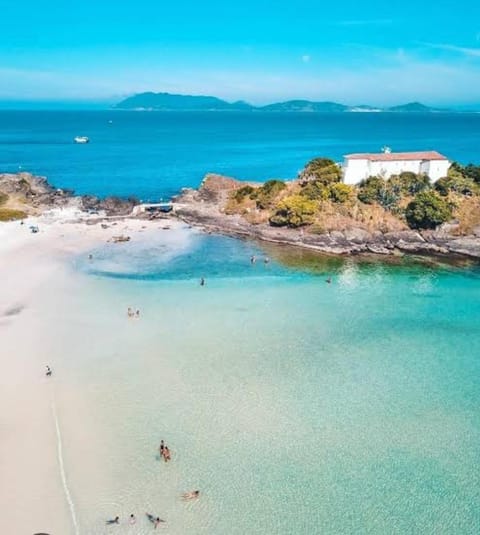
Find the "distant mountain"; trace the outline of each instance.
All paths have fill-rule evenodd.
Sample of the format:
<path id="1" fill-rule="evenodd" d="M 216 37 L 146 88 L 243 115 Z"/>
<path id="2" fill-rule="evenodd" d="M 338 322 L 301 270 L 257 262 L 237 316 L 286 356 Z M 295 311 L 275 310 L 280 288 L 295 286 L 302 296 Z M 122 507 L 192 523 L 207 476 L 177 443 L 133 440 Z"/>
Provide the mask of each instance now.
<path id="1" fill-rule="evenodd" d="M 427 112 L 444 111 L 448 110 L 442 110 L 429 107 L 422 104 L 418 102 L 409 103 L 402 105 L 394 106 L 386 109 L 385 111 L 398 112 Z"/>
<path id="2" fill-rule="evenodd" d="M 291 100 L 284 102 L 276 103 L 257 108 L 262 111 L 287 112 L 342 112 L 348 110 L 348 106 L 333 102 L 314 102 L 306 100 Z"/>
<path id="3" fill-rule="evenodd" d="M 143 110 L 176 111 L 178 110 L 185 111 L 215 111 L 238 110 L 249 110 L 253 107 L 247 103 L 241 101 L 232 103 L 227 102 L 216 97 L 208 96 L 197 96 L 162 93 L 145 92 L 127 98 L 113 107 L 120 109 Z"/>
<path id="4" fill-rule="evenodd" d="M 292 100 L 261 106 L 255 106 L 243 101 L 239 101 L 231 103 L 213 96 L 199 96 L 146 92 L 131 96 L 115 105 L 114 108 L 128 110 L 182 111 L 253 111 L 276 112 L 320 112 L 324 113 L 337 112 L 379 112 L 383 111 L 394 112 L 431 112 L 448 111 L 429 107 L 417 102 L 386 108 L 375 107 L 367 105 L 349 106 L 339 103 L 326 101 L 320 102 L 305 100 Z"/>

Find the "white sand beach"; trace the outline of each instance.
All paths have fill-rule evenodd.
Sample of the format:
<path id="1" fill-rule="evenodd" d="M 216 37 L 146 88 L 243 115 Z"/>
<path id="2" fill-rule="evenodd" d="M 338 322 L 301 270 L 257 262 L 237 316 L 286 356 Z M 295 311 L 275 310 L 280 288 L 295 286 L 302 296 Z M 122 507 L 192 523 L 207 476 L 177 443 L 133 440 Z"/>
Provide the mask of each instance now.
<path id="1" fill-rule="evenodd" d="M 62 388 L 60 372 L 55 366 L 58 361 L 58 351 L 52 342 L 61 330 L 62 317 L 72 312 L 60 310 L 68 293 L 80 289 L 79 276 L 68 265 L 73 255 L 81 255 L 119 235 L 129 235 L 133 241 L 139 238 L 148 239 L 147 234 L 166 235 L 165 223 L 134 220 L 123 220 L 104 227 L 71 221 L 74 214 L 61 212 L 27 220 L 22 225 L 18 222 L 0 224 L 0 333 L 1 345 L 0 404 L 2 408 L 0 427 L 0 501 L 2 508 L 0 519 L 0 533 L 30 534 L 39 532 L 63 534 L 79 534 L 74 501 L 69 486 L 70 473 L 66 467 L 65 456 L 72 460 L 71 451 L 65 452 L 63 432 L 66 426 L 61 417 L 65 412 L 57 399 Z M 95 458 L 91 445 L 94 438 L 87 419 L 82 417 L 82 397 L 70 389 L 67 398 L 71 404 L 68 414 L 72 414 L 72 406 L 77 418 L 70 430 L 81 444 L 81 456 L 75 458 L 75 470 L 82 471 L 81 460 L 88 462 Z M 49 379 L 45 375 L 46 364 L 52 366 L 54 375 Z M 34 234 L 30 232 L 29 225 L 38 225 L 39 232 Z M 65 354 L 70 351 L 65 338 L 62 342 Z M 168 222 L 169 228 L 180 228 L 180 224 Z M 115 312 L 123 316 L 124 310 Z"/>

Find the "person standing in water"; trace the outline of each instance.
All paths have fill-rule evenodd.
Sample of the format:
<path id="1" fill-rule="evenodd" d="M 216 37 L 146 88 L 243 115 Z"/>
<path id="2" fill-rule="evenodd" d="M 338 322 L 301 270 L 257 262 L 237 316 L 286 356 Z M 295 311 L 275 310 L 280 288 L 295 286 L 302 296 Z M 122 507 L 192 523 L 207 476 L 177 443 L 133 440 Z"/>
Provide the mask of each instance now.
<path id="1" fill-rule="evenodd" d="M 250 261 L 253 266 L 254 263 L 255 265 L 256 259 L 255 255 L 252 255 L 250 259 Z"/>
<path id="2" fill-rule="evenodd" d="M 200 286 L 205 286 L 205 280 L 203 276 L 200 280 Z"/>

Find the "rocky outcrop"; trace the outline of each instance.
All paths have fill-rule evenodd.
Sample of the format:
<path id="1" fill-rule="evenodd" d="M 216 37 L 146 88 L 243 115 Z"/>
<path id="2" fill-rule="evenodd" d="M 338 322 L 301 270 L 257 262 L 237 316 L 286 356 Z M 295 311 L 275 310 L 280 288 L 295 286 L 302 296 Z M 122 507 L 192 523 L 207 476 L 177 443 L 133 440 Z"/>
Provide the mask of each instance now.
<path id="1" fill-rule="evenodd" d="M 38 213 L 55 208 L 76 207 L 87 212 L 101 212 L 108 216 L 125 216 L 131 214 L 133 207 L 139 203 L 135 198 L 123 199 L 116 197 L 108 197 L 104 199 L 89 195 L 81 196 L 75 196 L 72 190 L 56 188 L 49 184 L 46 178 L 37 176 L 27 173 L 7 174 L 0 174 L 0 191 L 21 205 L 27 213 Z"/>
<path id="2" fill-rule="evenodd" d="M 272 227 L 268 223 L 252 224 L 239 214 L 229 215 L 224 213 L 223 209 L 231 191 L 244 184 L 229 178 L 215 176 L 214 180 L 210 182 L 212 175 L 208 175 L 199 190 L 188 189 L 175 199 L 174 212 L 178 217 L 192 225 L 197 225 L 208 231 L 297 246 L 337 255 L 360 254 L 395 255 L 408 254 L 435 255 L 460 255 L 480 259 L 480 236 L 459 237 L 452 235 L 451 231 L 456 229 L 455 225 L 444 225 L 435 231 L 402 230 L 395 232 L 368 231 L 364 229 L 354 227 L 347 230 L 336 230 L 315 234 L 307 227 L 297 229 Z"/>

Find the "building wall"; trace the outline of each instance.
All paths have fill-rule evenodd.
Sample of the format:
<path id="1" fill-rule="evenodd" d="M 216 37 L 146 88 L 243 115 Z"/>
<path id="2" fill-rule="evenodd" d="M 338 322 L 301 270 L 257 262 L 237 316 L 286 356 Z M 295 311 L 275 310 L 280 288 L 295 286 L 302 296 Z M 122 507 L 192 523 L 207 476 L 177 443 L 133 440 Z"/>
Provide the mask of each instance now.
<path id="1" fill-rule="evenodd" d="M 354 185 L 352 184 L 356 184 L 363 179 L 369 176 L 369 162 L 366 160 L 362 160 L 358 159 L 350 160 L 346 159 L 344 163 L 343 170 L 343 177 L 344 183 Z"/>
<path id="2" fill-rule="evenodd" d="M 347 184 L 356 184 L 362 180 L 370 176 L 381 176 L 385 178 L 404 172 L 425 173 L 434 181 L 446 175 L 450 165 L 449 160 L 412 160 L 372 161 L 365 159 L 345 159 L 343 168 L 344 176 L 344 182 Z"/>

